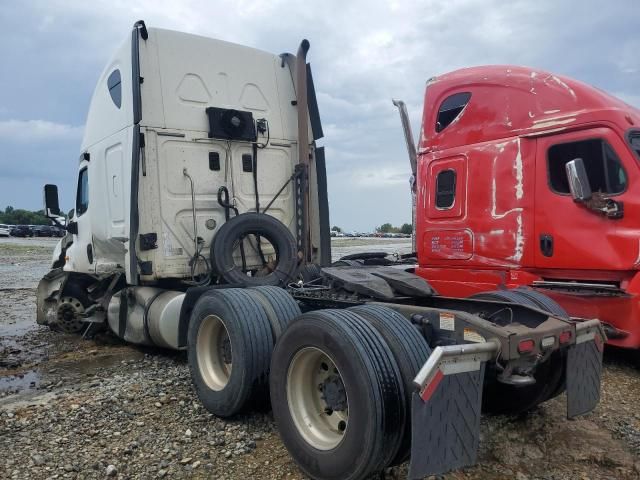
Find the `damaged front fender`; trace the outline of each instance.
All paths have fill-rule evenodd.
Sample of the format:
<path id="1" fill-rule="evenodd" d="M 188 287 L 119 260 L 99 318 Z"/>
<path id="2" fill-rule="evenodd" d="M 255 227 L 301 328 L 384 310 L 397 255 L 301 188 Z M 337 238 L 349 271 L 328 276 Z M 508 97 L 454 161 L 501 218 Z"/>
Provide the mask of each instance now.
<path id="1" fill-rule="evenodd" d="M 36 297 L 36 303 L 37 307 L 36 318 L 37 323 L 41 325 L 50 325 L 56 323 L 56 308 L 65 284 L 69 276 L 69 272 L 64 272 L 62 268 L 55 268 L 46 274 L 40 281 L 37 288 Z"/>

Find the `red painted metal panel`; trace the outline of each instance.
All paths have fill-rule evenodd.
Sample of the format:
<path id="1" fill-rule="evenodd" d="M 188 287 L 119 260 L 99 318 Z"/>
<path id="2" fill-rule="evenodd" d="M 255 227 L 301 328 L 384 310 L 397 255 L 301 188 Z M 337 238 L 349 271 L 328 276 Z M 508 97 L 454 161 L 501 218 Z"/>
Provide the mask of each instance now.
<path id="1" fill-rule="evenodd" d="M 606 270 L 633 270 L 640 267 L 640 172 L 637 162 L 622 139 L 611 128 L 597 127 L 566 133 L 561 133 L 538 139 L 538 149 L 536 161 L 536 175 L 535 234 L 538 242 L 542 234 L 553 238 L 553 255 L 545 256 L 538 245 L 535 249 L 535 267 L 549 269 Z M 612 219 L 575 202 L 570 194 L 560 194 L 553 191 L 549 184 L 548 151 L 552 146 L 594 139 L 603 139 L 614 149 L 622 164 L 627 178 L 627 190 L 621 194 L 610 197 L 624 203 L 624 216 L 620 219 Z"/>
<path id="2" fill-rule="evenodd" d="M 626 338 L 611 340 L 612 345 L 640 347 L 640 234 L 640 164 L 624 140 L 629 128 L 640 128 L 640 111 L 599 90 L 571 79 L 524 67 L 495 66 L 463 69 L 431 79 L 427 85 L 418 159 L 416 232 L 418 249 L 418 274 L 427 279 L 441 295 L 464 297 L 483 291 L 529 285 L 536 280 L 567 280 L 611 282 L 627 292 L 627 296 L 592 296 L 547 292 L 572 315 L 587 318 L 598 318 L 628 333 Z M 619 155 L 628 177 L 628 189 L 616 198 L 624 203 L 624 218 L 616 220 L 605 218 L 573 202 L 572 198 L 551 193 L 548 187 L 546 153 L 550 146 L 561 141 L 590 137 L 594 134 L 605 139 Z M 435 210 L 432 206 L 434 192 L 433 175 L 452 158 L 463 158 L 465 184 L 464 201 L 448 214 Z M 436 133 L 438 111 L 444 100 L 460 92 L 471 93 L 470 100 L 453 121 Z M 541 255 L 540 234 L 553 236 L 553 256 Z M 442 249 L 442 232 L 454 232 L 444 242 Z"/>

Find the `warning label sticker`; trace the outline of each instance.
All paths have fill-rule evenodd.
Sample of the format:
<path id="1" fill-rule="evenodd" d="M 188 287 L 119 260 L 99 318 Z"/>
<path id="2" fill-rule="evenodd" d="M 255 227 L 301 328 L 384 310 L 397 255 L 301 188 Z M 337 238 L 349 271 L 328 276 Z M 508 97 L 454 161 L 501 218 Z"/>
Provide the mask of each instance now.
<path id="1" fill-rule="evenodd" d="M 439 316 L 440 324 L 440 329 L 442 330 L 455 331 L 455 318 L 454 314 L 441 312 Z"/>
<path id="2" fill-rule="evenodd" d="M 484 337 L 474 330 L 465 327 L 464 332 L 464 340 L 470 342 L 481 343 L 486 341 Z"/>

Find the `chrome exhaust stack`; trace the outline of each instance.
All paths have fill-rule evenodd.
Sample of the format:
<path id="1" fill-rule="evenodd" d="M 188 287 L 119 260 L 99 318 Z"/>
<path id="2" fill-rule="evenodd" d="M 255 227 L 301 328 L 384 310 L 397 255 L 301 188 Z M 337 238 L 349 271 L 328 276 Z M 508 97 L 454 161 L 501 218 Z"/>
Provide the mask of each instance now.
<path id="1" fill-rule="evenodd" d="M 402 125 L 412 173 L 410 180 L 410 184 L 412 199 L 412 251 L 416 253 L 416 190 L 417 168 L 417 152 L 416 147 L 407 110 L 406 105 L 402 100 L 398 100 L 392 99 L 393 104 L 397 107 L 400 115 Z"/>

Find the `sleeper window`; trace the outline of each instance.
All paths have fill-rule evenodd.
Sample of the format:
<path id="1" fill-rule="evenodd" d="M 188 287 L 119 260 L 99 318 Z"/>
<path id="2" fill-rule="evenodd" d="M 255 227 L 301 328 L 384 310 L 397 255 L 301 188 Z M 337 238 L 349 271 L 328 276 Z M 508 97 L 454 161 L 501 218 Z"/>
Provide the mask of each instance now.
<path id="1" fill-rule="evenodd" d="M 76 203 L 76 214 L 79 216 L 86 212 L 88 208 L 89 203 L 88 180 L 88 170 L 85 166 L 79 173 L 77 194 Z"/>
<path id="2" fill-rule="evenodd" d="M 453 122 L 461 113 L 469 102 L 471 95 L 469 92 L 461 92 L 447 97 L 442 103 L 439 109 L 435 127 L 436 132 L 439 132 L 443 130 Z"/>
<path id="3" fill-rule="evenodd" d="M 115 105 L 119 108 L 121 107 L 122 94 L 121 79 L 120 71 L 116 69 L 109 76 L 107 82 L 107 86 L 112 100 Z"/>
<path id="4" fill-rule="evenodd" d="M 633 131 L 629 136 L 629 142 L 639 160 L 640 158 L 640 132 L 638 131 Z"/>
<path id="5" fill-rule="evenodd" d="M 455 201 L 456 179 L 456 171 L 449 169 L 448 170 L 444 170 L 438 173 L 436 180 L 436 207 L 439 209 L 448 209 L 452 207 Z"/>
<path id="6" fill-rule="evenodd" d="M 551 146 L 548 152 L 548 165 L 549 183 L 552 190 L 561 194 L 570 194 L 565 164 L 575 158 L 582 158 L 592 191 L 612 195 L 620 194 L 626 190 L 627 178 L 619 158 L 613 149 L 605 140 L 599 139 L 584 140 Z"/>

